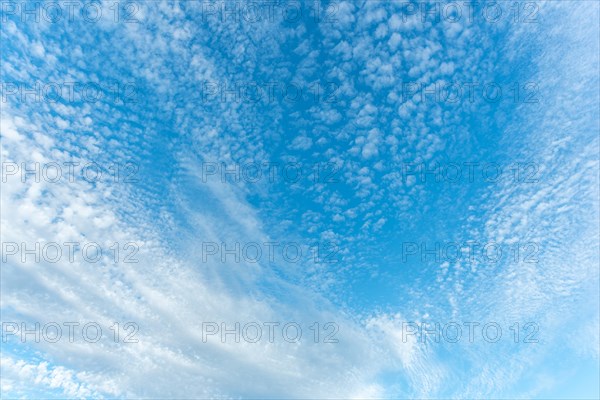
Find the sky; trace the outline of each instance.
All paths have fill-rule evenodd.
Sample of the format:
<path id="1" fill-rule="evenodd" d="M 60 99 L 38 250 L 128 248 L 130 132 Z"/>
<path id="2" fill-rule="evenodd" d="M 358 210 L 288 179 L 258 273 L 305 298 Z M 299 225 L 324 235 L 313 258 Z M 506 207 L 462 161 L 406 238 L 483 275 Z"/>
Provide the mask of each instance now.
<path id="1" fill-rule="evenodd" d="M 596 399 L 600 397 L 599 157 L 600 109 L 600 4 L 595 1 L 488 2 L 322 1 L 57 1 L 50 2 L 2 1 L 0 27 L 1 59 L 1 232 L 0 305 L 2 328 L 0 393 L 2 398 L 289 399 L 426 399 L 477 398 Z"/>

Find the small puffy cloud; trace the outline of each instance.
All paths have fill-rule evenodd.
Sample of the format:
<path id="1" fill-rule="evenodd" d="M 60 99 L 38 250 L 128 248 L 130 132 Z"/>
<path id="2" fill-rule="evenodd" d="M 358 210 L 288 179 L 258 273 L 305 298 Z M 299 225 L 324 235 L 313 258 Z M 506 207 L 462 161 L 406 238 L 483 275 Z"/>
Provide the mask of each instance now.
<path id="1" fill-rule="evenodd" d="M 291 150 L 292 149 L 299 150 L 307 150 L 311 148 L 312 146 L 312 139 L 306 136 L 299 136 L 294 139 L 290 145 Z"/>

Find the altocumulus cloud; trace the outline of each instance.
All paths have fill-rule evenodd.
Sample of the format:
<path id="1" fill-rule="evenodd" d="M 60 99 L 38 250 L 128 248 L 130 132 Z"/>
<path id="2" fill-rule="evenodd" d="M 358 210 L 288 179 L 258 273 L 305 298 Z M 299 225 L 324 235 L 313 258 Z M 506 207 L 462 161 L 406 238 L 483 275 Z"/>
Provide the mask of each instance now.
<path id="1" fill-rule="evenodd" d="M 89 3 L 2 2 L 1 228 L 2 396 L 9 398 L 472 398 L 593 397 L 598 395 L 598 201 L 599 8 L 596 2 L 527 2 L 492 6 L 368 1 L 290 2 L 279 4 L 201 1 L 103 2 Z M 494 243 L 506 252 L 503 257 L 458 258 L 436 253 L 439 243 Z"/>

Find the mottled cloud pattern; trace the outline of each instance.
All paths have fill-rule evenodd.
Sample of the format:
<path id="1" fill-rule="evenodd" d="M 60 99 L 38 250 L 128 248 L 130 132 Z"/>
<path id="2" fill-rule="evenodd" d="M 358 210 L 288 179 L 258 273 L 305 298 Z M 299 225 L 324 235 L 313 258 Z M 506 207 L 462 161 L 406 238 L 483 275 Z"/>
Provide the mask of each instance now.
<path id="1" fill-rule="evenodd" d="M 599 256 L 600 6 L 592 1 L 485 3 L 350 1 L 225 2 L 160 0 L 144 2 L 2 2 L 1 224 L 2 236 L 1 296 L 2 344 L 0 393 L 8 398 L 596 398 L 599 394 Z M 82 326 L 93 324 L 82 337 Z M 56 324 L 63 334 L 55 339 Z"/>

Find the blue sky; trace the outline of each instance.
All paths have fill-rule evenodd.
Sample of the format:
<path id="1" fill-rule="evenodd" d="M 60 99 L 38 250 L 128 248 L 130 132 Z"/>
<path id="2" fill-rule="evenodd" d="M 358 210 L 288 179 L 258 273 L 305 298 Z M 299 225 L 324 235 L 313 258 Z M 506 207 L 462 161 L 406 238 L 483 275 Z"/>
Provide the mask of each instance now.
<path id="1" fill-rule="evenodd" d="M 174 1 L 57 3 L 3 2 L 1 26 L 2 288 L 2 397 L 11 398 L 599 398 L 599 202 L 600 6 L 594 1 L 558 1 L 479 4 L 393 1 L 253 2 Z M 208 324 L 233 326 L 266 322 L 299 324 L 304 334 L 298 342 L 281 339 L 235 342 L 234 335 L 204 337 Z M 103 333 L 97 343 L 63 337 L 55 342 L 12 333 L 11 326 L 70 322 L 99 324 Z M 90 262 L 77 249 L 74 259 L 22 258 L 24 247 L 66 242 L 97 243 L 105 252 L 100 262 Z M 436 326 L 451 328 L 460 325 L 463 335 L 459 340 L 426 340 L 409 329 Z M 136 344 L 113 340 L 111 325 L 134 322 Z M 63 178 L 56 182 L 40 171 L 39 183 L 22 169 L 38 167 L 45 172 L 52 163 L 60 164 Z M 479 330 L 488 323 L 503 329 L 497 342 Z M 104 172 L 101 178 L 89 179 L 96 169 L 81 169 L 91 163 Z M 75 163 L 73 179 L 65 179 L 69 163 Z M 478 327 L 471 342 L 465 323 Z M 319 340 L 313 340 L 313 323 L 319 323 Z M 335 328 L 333 343 L 324 340 Z M 464 256 L 474 242 L 473 257 Z"/>

